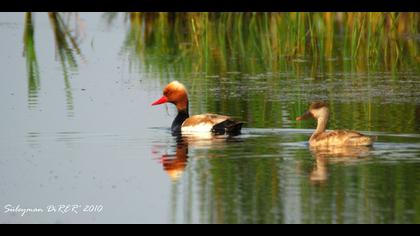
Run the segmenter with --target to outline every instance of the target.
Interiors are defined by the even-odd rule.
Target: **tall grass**
[[[62,14],[54,12],[49,12],[48,15],[50,21],[54,36],[56,48],[56,52],[63,71],[64,83],[66,93],[66,97],[67,109],[69,113],[69,116],[73,116],[74,105],[73,104],[73,99],[71,83],[69,79],[69,72],[73,72],[77,70],[78,66],[77,61],[75,57],[77,55],[83,60],[85,60],[78,45],[77,38],[70,32],[72,32],[69,27],[69,23],[64,20]]]
[[[39,67],[35,49],[34,28],[33,19],[32,13],[25,13],[25,20],[23,40],[24,48],[23,54],[26,59],[26,63],[28,76],[28,103],[30,108],[32,108],[32,105],[36,104],[36,100],[38,96],[38,91],[40,88]]]
[[[273,70],[280,70],[279,66],[284,62],[292,62],[296,60],[309,60],[318,64],[331,60],[349,60],[355,65],[362,63],[368,66],[383,66],[389,69],[409,63],[418,65],[419,59],[418,51],[419,41],[416,37],[419,33],[420,14],[414,13],[334,13],[328,12],[320,13],[151,13],[127,13],[131,27],[141,31],[142,37],[129,43],[134,46],[142,45],[144,52],[165,53],[180,56],[179,60],[187,60],[194,57],[195,63],[200,63],[204,69],[216,66],[222,71],[227,69],[229,65],[229,59],[233,57],[258,59],[263,64]],[[116,14],[111,14],[107,19],[114,19]]]
[[[320,78],[354,78],[351,86],[368,86],[359,75],[351,75],[362,73],[377,87],[375,72],[420,71],[419,43],[420,13],[364,13],[359,12],[349,13],[216,13],[147,13],[138,12],[123,14],[129,26],[123,49],[129,56],[129,61],[132,66],[143,65],[153,73],[161,73],[162,85],[173,79],[181,79],[190,88],[192,110],[196,113],[209,112],[217,112],[236,115],[247,121],[253,127],[282,127],[282,118],[286,115],[294,118],[305,109],[309,98],[329,99],[333,106],[339,90],[330,84],[328,87]],[[367,113],[378,112],[379,105],[370,100],[365,107]],[[365,116],[363,112],[357,113],[361,103],[350,109],[352,114]],[[288,100],[295,102],[284,107],[280,101]],[[367,121],[363,129],[371,129],[372,123]],[[117,18],[114,12],[112,17],[104,17],[109,20]],[[369,94],[363,94],[367,99],[372,99]],[[293,79],[302,80],[286,82]]]
[[[69,73],[77,70],[78,66],[76,55],[85,60],[79,46],[77,35],[79,32],[71,29],[70,24],[71,13],[64,14],[66,13],[49,12],[48,15],[53,33],[54,37],[56,52],[56,57],[61,65],[63,73],[66,96],[67,110],[69,111],[69,115],[72,116],[72,111],[74,110],[71,83],[69,79]],[[35,49],[35,41],[33,13],[27,12],[25,15],[24,32],[23,36],[24,50],[24,56],[26,59],[28,78],[28,103],[30,107],[37,104],[38,91],[40,88],[40,75],[38,62]],[[76,21],[79,15],[75,14]]]

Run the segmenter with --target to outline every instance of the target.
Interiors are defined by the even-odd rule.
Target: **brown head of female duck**
[[[318,101],[312,103],[307,111],[295,119],[298,121],[311,118],[317,120],[317,127],[316,129],[310,138],[309,141],[310,146],[314,147],[319,146],[372,146],[374,139],[374,137],[367,136],[355,131],[345,130],[336,130],[327,132],[326,129],[329,117],[329,109],[327,103]]]

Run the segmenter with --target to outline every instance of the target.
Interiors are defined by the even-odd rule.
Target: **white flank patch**
[[[213,125],[208,123],[202,123],[192,126],[182,126],[181,129],[182,132],[192,133],[197,132],[211,132]]]
[[[209,141],[211,144],[215,137],[214,136],[211,132],[182,132],[183,141],[184,139],[188,144],[196,146],[203,146],[209,145]]]

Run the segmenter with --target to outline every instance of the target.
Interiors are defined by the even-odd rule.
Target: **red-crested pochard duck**
[[[177,81],[173,81],[166,86],[163,92],[163,96],[152,104],[152,106],[167,103],[171,103],[175,105],[178,111],[178,114],[172,124],[171,129],[173,133],[189,133],[200,132],[213,133],[219,135],[227,134],[228,135],[237,135],[239,134],[244,123],[234,120],[228,116],[213,114],[206,114],[190,116],[188,107],[189,103],[187,91],[184,85]]]
[[[326,128],[329,116],[328,104],[324,102],[318,101],[312,103],[307,111],[302,115],[295,119],[299,121],[304,119],[313,118],[317,120],[317,127],[316,129],[310,138],[309,141],[310,146],[314,147],[319,146],[372,146],[374,139],[374,137],[367,136],[362,134],[355,131],[345,130],[338,130],[327,132]]]

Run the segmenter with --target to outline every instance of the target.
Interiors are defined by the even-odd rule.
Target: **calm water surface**
[[[211,69],[198,71],[191,66],[179,63],[168,54],[166,59],[147,50],[140,56],[126,43],[134,29],[121,21],[108,24],[102,13],[82,13],[68,20],[79,32],[76,48],[69,39],[67,46],[53,26],[58,21],[44,13],[33,14],[33,46],[36,57],[30,56],[32,48],[22,40],[26,28],[24,13],[0,13],[0,66],[0,122],[0,223],[298,223],[420,223],[420,77],[416,68],[392,71],[387,70],[349,69],[333,59],[327,69],[321,69],[314,74],[309,65],[310,61],[295,62],[291,71],[243,70],[229,69],[225,72]],[[151,102],[159,98],[166,83],[176,79],[184,83],[190,89],[191,113],[210,112],[228,114],[247,122],[242,135],[235,137],[172,137],[169,128],[176,112],[172,106],[150,107]],[[295,119],[313,99],[329,100],[331,108],[330,129],[348,128],[379,137],[373,148],[312,150],[306,143],[315,125],[314,120],[297,123]],[[49,205],[98,205],[104,208],[99,212],[45,212]],[[5,212],[8,205],[23,208],[43,208],[43,213],[28,212],[23,216],[18,212]],[[233,56],[229,64],[236,64],[238,59]]]

